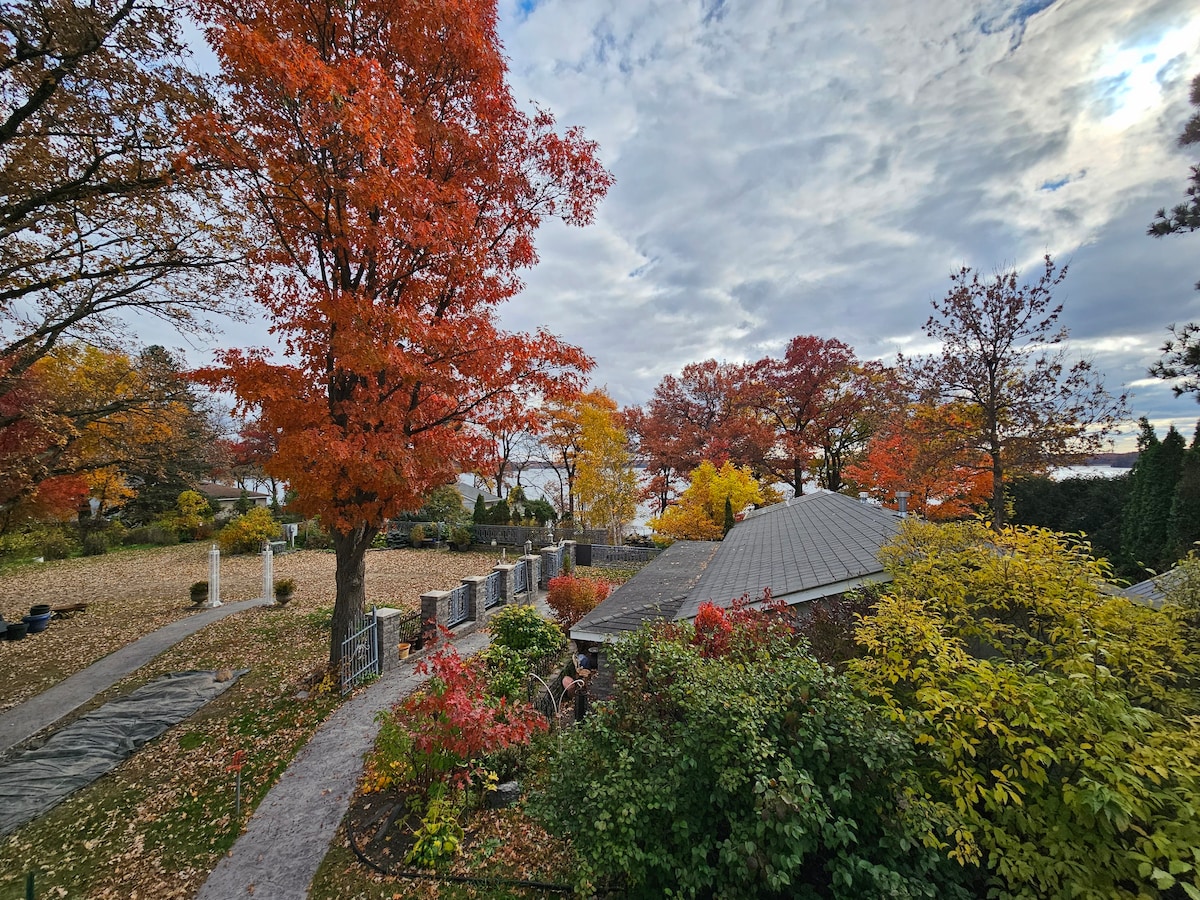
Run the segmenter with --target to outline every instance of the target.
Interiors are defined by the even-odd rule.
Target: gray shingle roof
[[[677,618],[692,618],[706,600],[723,606],[747,593],[755,600],[767,586],[775,597],[792,603],[840,593],[865,581],[886,581],[878,550],[899,530],[900,520],[897,513],[832,492],[820,491],[752,512],[725,537],[718,552],[678,611]]]
[[[678,541],[672,545],[572,627],[570,633],[572,639],[598,642],[636,630],[649,621],[674,619],[689,590],[699,579],[722,544],[717,542],[695,541]]]
[[[767,586],[775,597],[791,604],[841,593],[864,583],[889,580],[879,560],[879,549],[898,532],[901,521],[897,513],[826,491],[820,491],[749,513],[721,542],[678,541],[570,629],[572,638],[595,641],[633,631],[649,620],[694,618],[701,604],[709,600],[726,607],[745,593],[756,600]]]

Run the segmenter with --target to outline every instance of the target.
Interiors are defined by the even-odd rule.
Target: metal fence
[[[640,565],[652,560],[662,551],[656,548],[651,548],[597,544],[577,546],[577,561],[579,565],[603,567],[623,567],[631,564]]]
[[[377,640],[378,620],[375,607],[371,611],[358,617],[351,627],[349,635],[342,643],[340,682],[343,696],[368,676],[378,674]]]
[[[484,609],[490,609],[500,604],[503,599],[503,593],[502,589],[503,579],[503,573],[498,571],[493,571],[487,575],[483,584],[484,592],[483,605]]]
[[[469,618],[469,585],[462,584],[449,592],[448,600],[449,604],[447,627],[451,628],[464,622]]]
[[[514,598],[531,592],[531,570],[528,561],[524,559],[520,559],[515,565],[513,571],[513,588]]]
[[[424,639],[421,613],[418,611],[399,620],[397,627],[397,642],[408,643],[413,650],[418,650],[422,648]]]

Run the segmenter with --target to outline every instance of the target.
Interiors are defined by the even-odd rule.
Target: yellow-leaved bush
[[[1138,606],[1106,586],[1110,570],[1092,558],[1085,542],[1039,529],[1011,528],[995,533],[977,524],[933,525],[909,521],[884,556],[893,581],[855,635],[866,656],[850,663],[849,676],[895,721],[907,728],[920,754],[918,764],[925,795],[945,816],[944,850],[977,876],[980,896],[1113,898],[1200,897],[1200,731],[1191,676],[1195,662],[1181,637],[1177,612]]]

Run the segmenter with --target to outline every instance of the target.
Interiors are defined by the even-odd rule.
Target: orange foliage
[[[963,424],[964,413],[947,405],[939,407],[913,406],[873,438],[863,459],[846,468],[846,477],[894,508],[896,491],[908,491],[911,496],[907,504],[910,511],[934,520],[950,520],[969,515],[986,505],[992,494],[991,472],[987,458],[979,455],[968,456],[957,450],[952,435],[955,424]]]
[[[339,573],[331,657],[352,611],[364,603],[360,573],[365,549],[385,518],[420,507],[423,497],[490,452],[483,435],[465,426],[475,413],[514,393],[566,396],[578,390],[591,359],[547,332],[516,334],[499,329],[495,307],[521,289],[520,270],[536,263],[533,233],[546,216],[586,225],[612,179],[595,158],[595,146],[574,129],[559,135],[548,112],[520,113],[508,90],[494,2],[391,0],[199,0],[199,9],[230,90],[222,116],[193,123],[194,135],[237,173],[263,227],[264,239],[246,274],[285,346],[287,358],[270,357],[266,351],[228,351],[199,377],[236,392],[241,410],[259,409],[261,426],[279,433],[278,449],[266,468],[297,491],[296,509],[320,517],[333,531]]]

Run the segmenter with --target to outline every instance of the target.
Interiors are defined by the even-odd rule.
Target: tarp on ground
[[[162,734],[167,728],[187,718],[231,686],[245,670],[232,672],[225,670],[221,673],[210,671],[192,671],[168,674],[104,705],[52,734],[42,746],[18,754],[0,764],[0,835],[5,835],[54,807],[66,797],[115,768],[141,746]]]

